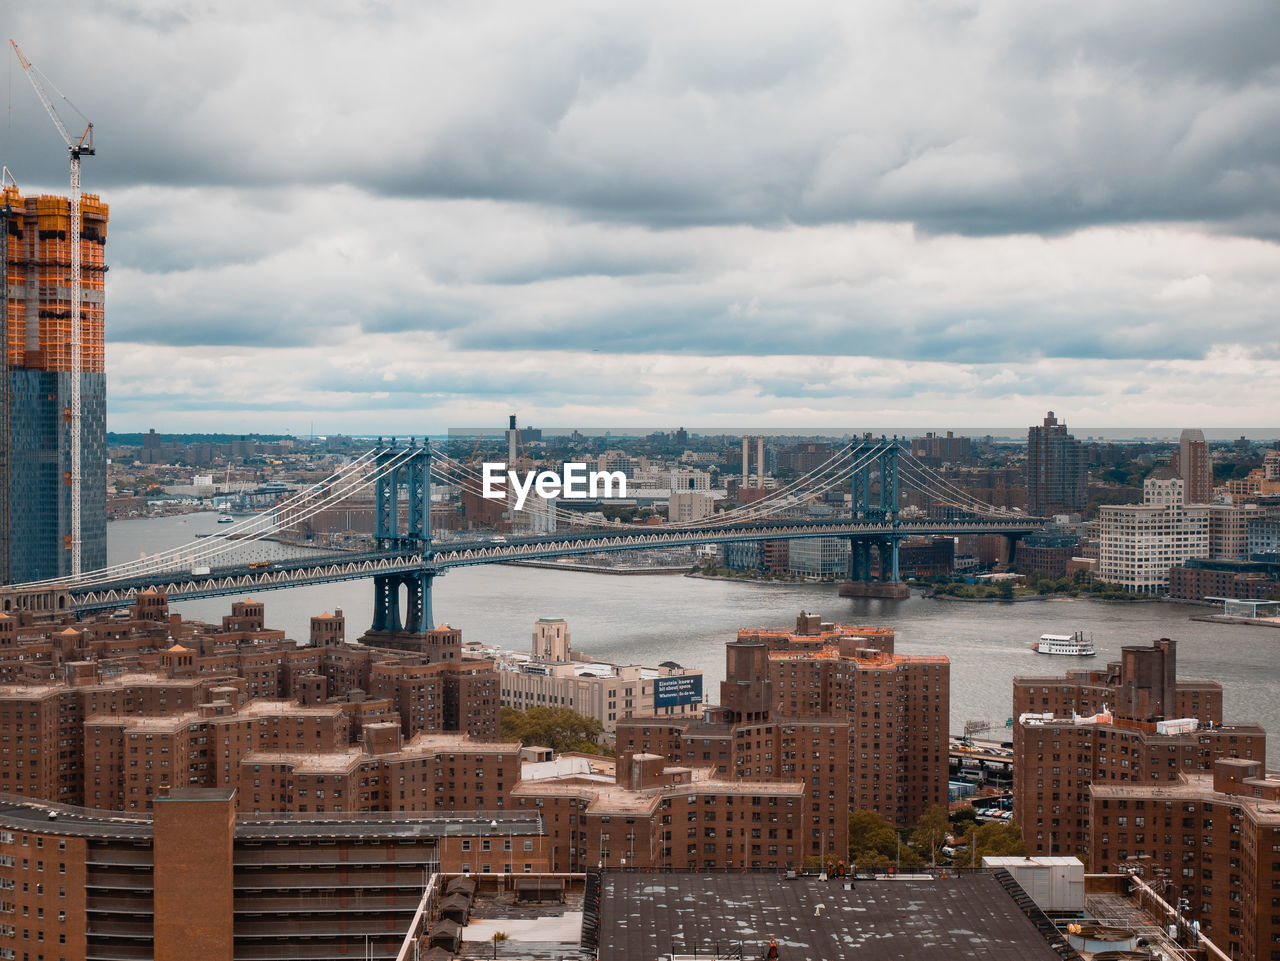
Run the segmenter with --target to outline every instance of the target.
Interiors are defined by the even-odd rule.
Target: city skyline
[[[1270,309],[1278,266],[1274,118],[1280,107],[1274,8],[1243,4],[1027,9],[1014,5],[873,6],[838,14],[817,5],[728,17],[658,6],[600,12],[588,7],[365,8],[184,9],[165,3],[86,13],[56,2],[17,12],[10,27],[28,55],[94,122],[99,154],[85,162],[84,183],[113,207],[107,318],[108,428],[115,430],[436,433],[455,423],[499,422],[514,408],[530,423],[837,425],[862,422],[928,424],[968,431],[1059,410],[1080,433],[1138,423],[1267,429],[1280,357]],[[66,192],[64,151],[20,71],[12,71],[0,154],[26,194]]]

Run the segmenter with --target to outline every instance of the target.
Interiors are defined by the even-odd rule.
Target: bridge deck
[[[451,568],[596,553],[732,542],[842,537],[887,541],[922,535],[1001,534],[1013,536],[1038,529],[1040,518],[1019,519],[939,520],[910,519],[891,521],[855,519],[734,524],[712,528],[677,529],[658,527],[581,531],[526,537],[501,537],[432,543],[404,537],[392,539],[388,547],[377,551],[328,554],[214,568],[196,573],[189,570],[145,571],[106,582],[82,586],[66,585],[73,609],[81,611],[108,609],[131,603],[136,594],[149,588],[162,589],[173,599],[190,599],[414,572],[442,573]],[[22,584],[9,589],[21,593]]]

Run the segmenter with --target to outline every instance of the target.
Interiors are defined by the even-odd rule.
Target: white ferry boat
[[[1043,634],[1037,643],[1033,644],[1033,650],[1041,654],[1065,656],[1095,656],[1096,652],[1091,639],[1085,638],[1082,631],[1078,631],[1071,635]]]

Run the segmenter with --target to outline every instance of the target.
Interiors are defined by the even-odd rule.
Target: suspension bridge
[[[433,485],[474,492],[482,490],[481,472],[425,441],[382,442],[320,482],[281,500],[272,510],[231,525],[227,530],[154,555],[61,579],[13,585],[2,590],[4,609],[51,609],[87,613],[129,606],[142,591],[161,590],[173,601],[371,578],[375,590],[372,632],[419,634],[434,628],[431,598],[433,580],[453,568],[599,553],[739,542],[842,537],[850,542],[849,578],[866,581],[872,577],[871,552],[878,551],[885,580],[898,581],[898,545],[904,537],[994,534],[1014,538],[1039,528],[1044,520],[983,503],[916,460],[900,440],[864,436],[844,445],[825,462],[752,502],[698,520],[652,525],[612,523],[546,501],[543,515],[553,532],[520,536],[433,537],[431,509]],[[373,490],[375,529],[371,550],[322,552],[268,561],[246,559],[247,547],[303,525],[308,519]],[[932,517],[898,507],[904,482],[946,508],[947,518]],[[838,488],[851,492],[850,508],[837,517],[813,518],[807,508]]]

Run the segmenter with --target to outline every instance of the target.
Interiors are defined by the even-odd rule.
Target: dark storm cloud
[[[786,418],[881,404],[890,420],[915,409],[930,423],[961,409],[995,412],[1055,395],[1164,418],[1171,405],[1189,404],[1224,423],[1239,404],[1273,408],[1280,236],[1280,6],[1240,0],[1102,3],[923,0],[749,6],[721,1],[601,5],[583,0],[516,3],[118,0],[95,6],[50,0],[16,8],[8,26],[30,58],[94,120],[98,155],[85,160],[85,186],[111,203],[108,347],[112,410],[250,422],[252,411],[314,410],[414,423],[417,409],[461,423],[514,406],[653,423],[652,412],[727,411]],[[15,63],[0,154],[27,194],[66,190],[66,151]]]
[[[183,17],[157,3],[104,8],[91,15],[63,2],[25,9],[12,25],[31,57],[96,119],[101,152],[92,161],[92,182],[103,187],[144,183],[224,187],[340,184],[403,196],[487,198],[562,207],[585,217],[656,225],[826,223],[865,219],[910,220],[929,230],[969,233],[1048,232],[1134,220],[1203,220],[1275,232],[1280,134],[1279,9],[1273,3],[1183,3],[1067,4],[878,4],[834,10],[801,4],[719,18],[719,7],[620,7],[605,18],[596,6],[565,3],[543,8],[394,4],[354,17],[346,4],[194,7]],[[20,132],[4,145],[15,170],[44,182],[57,141],[29,90],[12,90]]]

